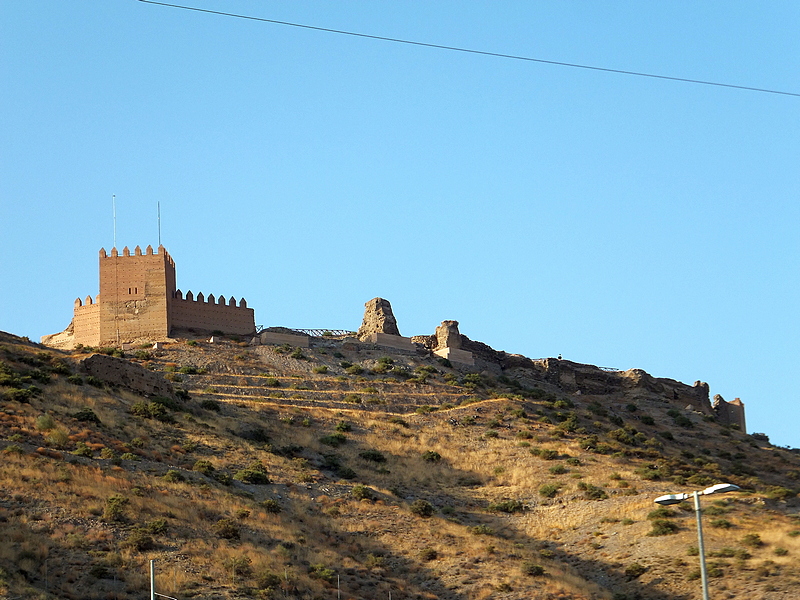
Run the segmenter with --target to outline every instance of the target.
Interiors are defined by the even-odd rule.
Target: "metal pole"
[[[704,544],[702,529],[701,510],[698,490],[693,492],[698,536],[698,546],[700,558],[701,577],[702,587],[702,596],[703,600],[709,600],[707,573],[706,568]]]
[[[113,246],[116,247],[116,212],[115,193],[112,197],[112,204],[113,226]]]
[[[150,590],[151,588],[150,600],[156,600],[155,583],[155,569],[154,565],[155,561],[151,559],[150,562]]]

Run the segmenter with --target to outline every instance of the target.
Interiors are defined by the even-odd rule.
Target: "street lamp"
[[[703,537],[702,530],[700,501],[698,496],[719,493],[724,493],[739,490],[739,486],[727,483],[721,483],[707,488],[701,491],[696,491],[689,493],[670,494],[661,496],[655,499],[654,502],[661,505],[668,505],[677,504],[693,496],[696,516],[700,562],[703,600],[709,600],[708,587]]]

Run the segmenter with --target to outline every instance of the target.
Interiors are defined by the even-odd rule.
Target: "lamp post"
[[[666,505],[677,504],[691,497],[694,499],[694,507],[696,515],[696,521],[698,536],[698,547],[700,558],[700,562],[702,589],[702,596],[703,600],[709,600],[707,575],[705,557],[703,534],[702,533],[701,510],[699,497],[702,495],[708,495],[718,493],[724,493],[739,490],[739,486],[727,483],[721,483],[707,488],[701,491],[694,491],[691,493],[670,494],[661,496],[655,499],[654,502],[661,505]]]

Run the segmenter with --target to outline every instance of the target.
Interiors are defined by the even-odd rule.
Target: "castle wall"
[[[246,335],[255,333],[255,322],[253,309],[247,307],[243,299],[237,307],[232,297],[228,303],[218,303],[211,294],[206,302],[201,293],[196,300],[191,298],[191,292],[187,293],[188,298],[182,298],[179,291],[171,300],[169,318],[171,329],[193,329],[207,332],[220,331],[227,334]]]
[[[195,300],[190,291],[185,299],[176,287],[175,262],[161,245],[155,252],[151,245],[143,252],[138,245],[132,253],[126,246],[120,254],[114,247],[108,255],[104,248],[99,251],[99,294],[94,301],[90,296],[75,300],[72,323],[64,333],[44,336],[42,340],[60,347],[72,347],[76,344],[87,346],[111,346],[141,341],[154,341],[166,339],[173,329],[188,329],[211,332],[219,330],[227,334],[247,335],[255,333],[254,311],[246,306],[244,298],[237,305],[233,297],[227,302],[223,296],[217,302],[211,294],[206,301],[200,293]]]
[[[74,331],[73,334],[74,338],[73,343],[96,347],[101,345],[100,332],[100,308],[99,304],[76,305],[74,309],[73,324]]]

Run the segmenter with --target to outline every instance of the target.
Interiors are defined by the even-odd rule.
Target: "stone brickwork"
[[[204,332],[220,331],[226,334],[248,335],[255,332],[254,310],[247,308],[246,301],[209,295],[207,301],[201,292],[195,297],[188,291],[185,297],[176,287],[175,262],[162,245],[155,251],[148,245],[144,253],[138,245],[132,254],[126,246],[120,254],[114,247],[109,256],[103,248],[99,254],[99,295],[94,298],[88,295],[84,301],[76,298],[72,322],[65,332],[43,337],[41,343],[67,348],[80,344],[87,346],[118,346],[124,343],[162,340],[170,336],[174,330],[183,329]]]

